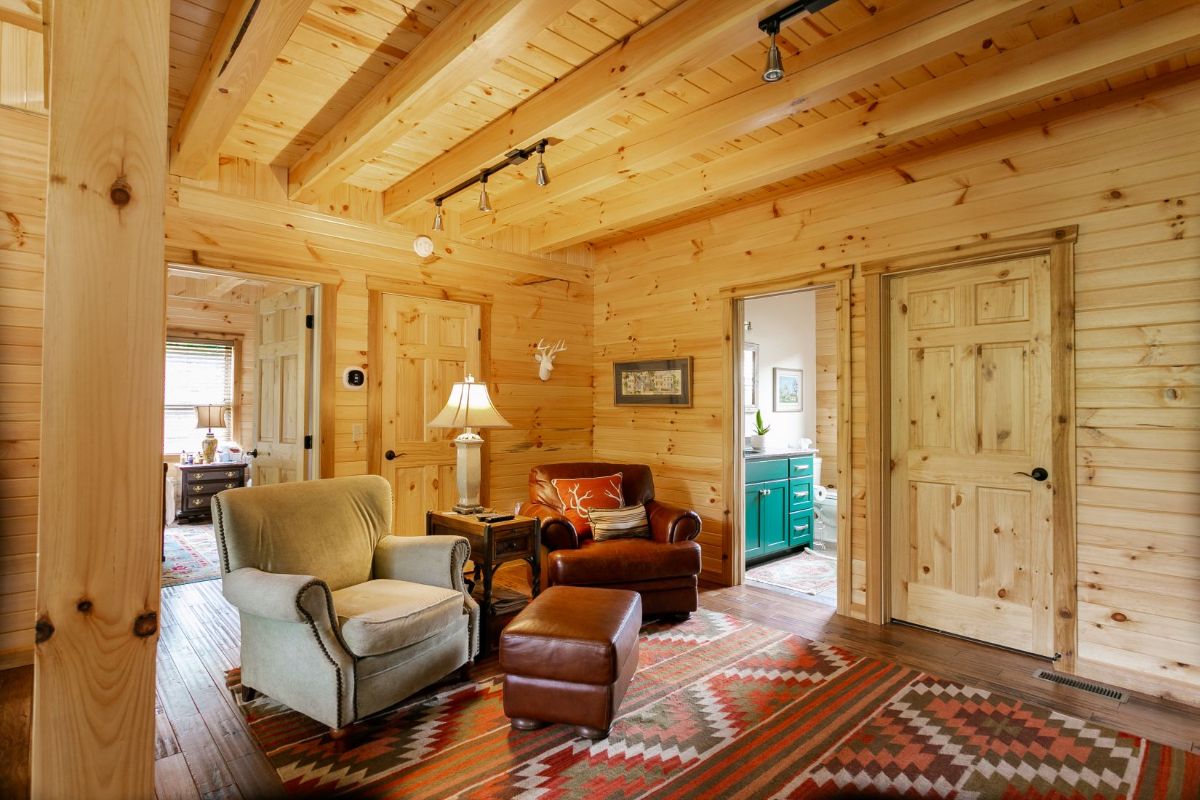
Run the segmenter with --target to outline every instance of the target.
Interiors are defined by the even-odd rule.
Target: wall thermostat
[[[357,389],[365,386],[365,370],[355,367],[348,367],[343,374],[343,385],[347,388]]]

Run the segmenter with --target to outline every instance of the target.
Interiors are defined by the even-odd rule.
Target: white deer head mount
[[[540,338],[536,348],[537,352],[534,354],[534,358],[539,364],[539,378],[543,381],[548,381],[551,376],[550,374],[553,369],[553,363],[555,358],[558,353],[566,349],[564,340],[559,340],[556,344],[550,345],[545,344]]]

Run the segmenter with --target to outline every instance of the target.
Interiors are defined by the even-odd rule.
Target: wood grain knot
[[[130,184],[126,180],[124,176],[120,176],[115,180],[110,188],[110,198],[114,205],[122,208],[130,202],[132,197]]]
[[[1118,622],[1124,622],[1128,620],[1128,617],[1124,614],[1120,612],[1114,612],[1111,616],[1111,620]]]
[[[38,645],[44,643],[50,639],[56,630],[48,617],[42,616],[37,621],[35,625],[35,641]]]
[[[79,612],[85,614],[90,613],[93,607],[93,602],[87,599],[83,599],[78,602],[76,607]]]
[[[151,636],[157,632],[157,616],[155,612],[147,612],[138,616],[135,620],[133,626],[133,632],[136,636],[144,638]]]

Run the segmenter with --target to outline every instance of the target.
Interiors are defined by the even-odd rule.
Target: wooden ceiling
[[[292,200],[310,202],[342,182],[380,192],[387,218],[426,228],[433,217],[432,196],[544,136],[558,141],[545,154],[551,185],[535,186],[532,160],[492,176],[488,187],[495,213],[476,210],[477,190],[469,189],[447,201],[448,231],[468,239],[520,228],[535,251],[616,240],[724,204],[845,176],[892,155],[945,144],[987,128],[1200,64],[1200,5],[1191,0],[842,0],[813,15],[794,16],[779,35],[787,77],[774,85],[760,81],[768,42],[756,22],[787,2],[751,0],[172,0],[170,112],[173,173],[195,178],[221,153],[288,168]]]

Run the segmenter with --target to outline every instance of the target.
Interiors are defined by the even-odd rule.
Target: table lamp
[[[214,463],[216,459],[216,453],[218,442],[212,430],[213,427],[225,428],[225,413],[227,406],[223,405],[199,405],[195,407],[197,418],[197,429],[208,428],[208,432],[201,442],[201,449],[205,463]]]
[[[457,487],[460,501],[454,506],[454,511],[461,514],[477,513],[483,510],[480,501],[481,464],[480,449],[484,440],[471,429],[511,427],[510,423],[502,417],[492,404],[485,383],[476,383],[472,375],[467,375],[464,381],[454,383],[447,405],[428,423],[430,427],[445,428],[464,428],[463,432],[455,438],[457,453]]]

